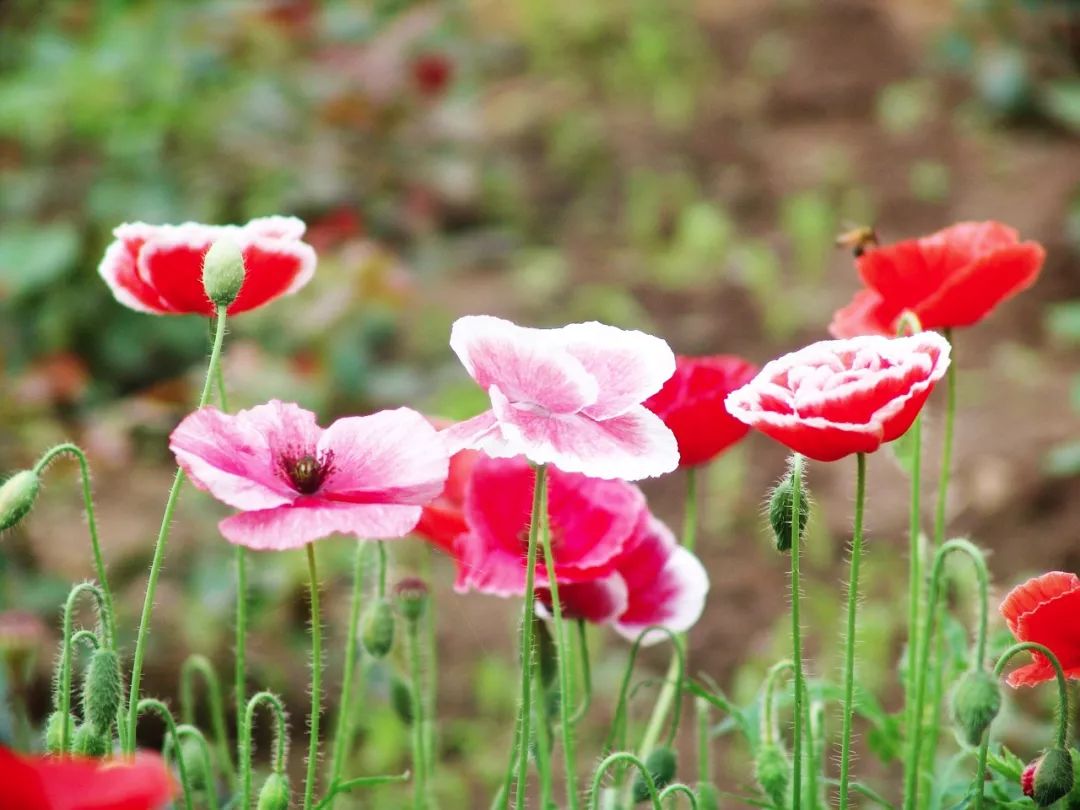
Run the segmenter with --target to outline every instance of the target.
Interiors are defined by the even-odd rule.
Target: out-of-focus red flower
[[[99,272],[119,302],[135,310],[155,314],[186,314],[213,315],[214,307],[202,287],[203,257],[214,242],[223,238],[234,240],[243,252],[246,274],[240,293],[227,311],[231,315],[251,310],[280,296],[296,292],[309,281],[315,271],[316,255],[312,247],[301,240],[306,226],[300,219],[288,217],[268,217],[253,220],[242,226],[214,226],[191,223],[158,226],[141,223],[123,224],[114,230],[115,241],[110,244],[99,267]]]
[[[161,757],[154,753],[140,752],[130,761],[22,756],[0,747],[0,805],[6,810],[158,810],[166,805],[175,794],[175,784],[167,767]]]
[[[1054,652],[1068,678],[1080,678],[1080,627],[1076,618],[1080,613],[1080,577],[1072,573],[1053,571],[1031,579],[1013,589],[1001,603],[999,610],[1017,640],[1035,642],[1043,645]],[[1009,673],[1007,681],[1012,687],[1031,686],[1055,678],[1055,671],[1048,658],[1037,652],[1032,652],[1032,662]]]
[[[857,452],[871,452],[906,433],[938,380],[947,372],[951,347],[946,339],[931,331],[909,337],[890,339],[876,335],[833,341],[822,341],[768,363],[752,381],[726,398],[731,415],[811,459],[830,462]]]
[[[712,459],[745,436],[750,427],[729,415],[725,403],[726,396],[751,380],[759,368],[740,357],[726,355],[704,357],[676,356],[676,372],[664,385],[662,389],[644,402],[645,407],[657,414],[675,435],[680,453],[680,466],[685,467],[702,464]]]
[[[310,223],[307,233],[307,239],[317,251],[324,251],[334,247],[350,239],[360,236],[364,233],[364,223],[362,217],[353,207],[343,205],[337,207]]]
[[[453,77],[454,65],[450,58],[444,54],[436,52],[429,52],[416,56],[411,65],[411,71],[414,83],[419,92],[426,97],[433,98],[441,96],[448,86]]]
[[[960,223],[927,236],[867,250],[855,261],[866,288],[856,294],[852,302],[835,313],[830,329],[835,338],[869,334],[895,335],[900,316],[910,309],[925,329],[940,329],[969,326],[981,320],[1000,303],[1032,285],[1038,278],[1045,256],[1043,247],[1035,242],[1020,242],[1017,231],[1000,223],[989,221]]]
[[[454,541],[469,529],[465,517],[465,503],[466,493],[473,469],[482,455],[478,450],[462,450],[452,456],[450,460],[448,478],[441,494],[424,506],[420,520],[414,531],[429,540],[449,554],[453,554]]]

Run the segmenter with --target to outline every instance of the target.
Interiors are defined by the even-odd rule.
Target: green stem
[[[424,623],[427,660],[427,676],[425,680],[425,715],[427,719],[425,726],[425,747],[428,784],[435,783],[435,769],[438,761],[436,745],[438,653],[435,618],[436,614],[435,593],[428,593],[428,605],[421,619]],[[421,577],[426,582],[433,582],[431,562],[434,554],[432,546],[424,542],[422,552],[422,563]]]
[[[581,676],[582,696],[580,702],[571,718],[571,723],[577,725],[584,717],[590,708],[592,696],[592,681],[590,660],[587,639],[587,626],[585,620],[577,620],[578,659],[581,663]]]
[[[792,661],[782,660],[772,665],[765,676],[763,688],[763,699],[760,734],[762,741],[766,744],[776,744],[777,738],[777,732],[775,720],[775,690],[779,677],[787,671],[794,671],[795,667]],[[793,799],[798,795],[798,791],[793,791]]]
[[[178,730],[172,714],[166,705],[160,700],[147,698],[139,701],[135,704],[135,715],[136,719],[147,711],[152,711],[160,716],[165,723],[167,731],[175,742],[177,749],[176,764],[184,796],[186,810],[193,810],[193,792],[189,776],[186,769],[185,758],[180,754]],[[130,736],[134,737],[134,728]]]
[[[544,556],[544,561],[551,598],[560,694],[559,698],[560,726],[564,756],[565,778],[568,810],[577,810],[577,791],[576,758],[574,744],[574,726],[571,714],[570,654],[559,594],[555,561],[551,545],[547,514],[547,490],[545,486],[542,500],[540,513],[542,520],[540,532]]]
[[[377,562],[377,598],[382,599],[386,598],[389,563],[388,565],[388,553],[385,541],[376,541],[376,548],[378,553]]]
[[[648,769],[640,758],[631,753],[623,751],[610,754],[601,762],[594,775],[590,791],[589,810],[597,810],[603,779],[608,770],[616,765],[629,764],[636,768],[641,776],[647,788],[650,801],[654,810],[662,810],[655,782]]]
[[[534,665],[535,688],[538,694],[543,696],[541,700],[534,702],[534,720],[536,731],[536,754],[537,768],[540,779],[540,797],[539,807],[544,808],[550,807],[552,803],[553,787],[552,771],[550,763],[552,749],[550,716],[543,679],[538,661]],[[538,646],[537,651],[538,659],[540,654]]]
[[[195,724],[194,674],[200,674],[205,682],[210,708],[210,717],[219,759],[230,787],[235,786],[236,776],[231,757],[226,729],[225,714],[220,680],[211,662],[204,656],[195,654],[188,657],[182,665],[180,675],[180,698],[181,718],[184,723],[191,725]],[[242,710],[237,713],[242,720]]]
[[[643,629],[638,635],[631,647],[616,703],[615,715],[604,748],[609,751],[626,748],[627,706],[627,697],[636,659],[645,637],[654,632],[663,634],[672,646],[672,662],[669,668],[669,678],[665,682],[665,687],[670,683],[674,684],[671,694],[677,702],[668,737],[669,741],[675,739],[681,715],[681,706],[685,668],[685,660],[681,637],[664,626],[653,625]],[[657,713],[653,713],[639,749],[645,756],[649,753],[659,737],[663,719],[667,713],[666,709],[660,716],[660,722],[656,723]]]
[[[541,511],[546,501],[546,467],[540,464],[536,469],[532,510],[530,521],[526,562],[526,578],[521,632],[520,659],[522,669],[521,692],[519,711],[520,725],[517,750],[518,766],[515,807],[524,808],[528,776],[529,746],[531,731],[532,696],[531,691],[533,672],[533,628],[535,593],[535,574],[539,528],[545,517]]]
[[[920,718],[924,717],[926,690],[931,648],[935,635],[937,606],[946,557],[952,552],[959,551],[967,554],[974,564],[979,581],[980,593],[979,617],[974,648],[973,668],[980,668],[985,657],[988,617],[988,575],[983,554],[975,545],[964,539],[955,539],[943,544],[935,554],[929,586],[925,623],[920,635],[920,647],[915,665],[917,674],[912,717]],[[914,810],[918,805],[919,769],[911,766],[920,762],[922,735],[918,729],[910,738],[905,777],[904,810]]]
[[[799,453],[792,456],[791,477],[792,486],[791,527],[792,542],[790,551],[791,563],[791,610],[792,664],[794,672],[792,799],[793,810],[800,810],[802,799],[802,768],[804,731],[808,721],[803,717],[806,710],[801,618],[800,611],[802,594],[801,589],[800,566],[802,535],[802,513],[803,458]]]
[[[67,756],[70,750],[69,725],[67,719],[70,714],[72,674],[72,663],[73,633],[72,629],[74,608],[80,596],[85,592],[94,596],[99,617],[105,611],[105,599],[101,589],[88,581],[77,585],[72,588],[65,603],[63,618],[63,645],[61,662],[60,693],[59,709],[61,713],[61,756]]]
[[[844,693],[842,739],[839,788],[840,792],[840,810],[846,810],[849,804],[849,793],[852,725],[854,709],[854,673],[856,637],[856,620],[858,596],[858,582],[863,542],[863,526],[865,506],[866,474],[866,453],[858,453],[855,513],[847,602],[847,615],[844,650]]]
[[[174,512],[185,477],[183,470],[178,468],[167,500],[154,551],[137,636],[128,697],[129,717],[125,754],[133,754],[136,741],[135,737],[143,662],[156,589],[163,561]],[[220,361],[227,319],[224,308],[219,308],[215,336],[203,390],[197,408],[205,407],[209,399],[216,368]]]
[[[202,732],[192,724],[183,723],[176,727],[177,737],[177,745],[184,738],[194,739],[199,750],[200,765],[203,775],[202,784],[206,786],[204,791],[207,803],[207,810],[218,810],[219,806],[215,781],[215,774],[208,744]],[[170,736],[166,742],[172,741]],[[182,755],[182,751],[178,751],[178,755]]]
[[[236,608],[234,694],[236,711],[238,758],[244,746],[244,713],[247,702],[246,691],[247,676],[246,661],[247,607],[247,548],[236,544],[234,555],[236,571]],[[250,761],[247,765],[248,770],[242,782],[242,807],[246,809],[251,801],[251,777]]]
[[[243,781],[243,796],[250,797],[252,790],[252,732],[255,712],[260,704],[265,703],[272,711],[276,720],[273,771],[279,774],[285,774],[288,738],[286,712],[280,698],[268,691],[261,691],[251,697],[242,715],[242,734],[240,742],[241,774]],[[250,806],[249,797],[241,806],[241,810],[248,810]]]
[[[922,420],[920,415],[915,421],[911,429],[911,438],[914,444],[910,490],[909,535],[909,598],[907,663],[904,682],[906,717],[906,728],[909,739],[920,731],[921,719],[916,717],[913,711],[913,703],[916,679],[916,656],[919,646],[922,593],[923,593],[921,550],[921,468]],[[906,770],[917,768],[917,763],[907,761]]]
[[[1069,711],[1067,683],[1063,669],[1056,655],[1044,645],[1033,642],[1020,642],[1007,649],[999,658],[994,670],[995,678],[999,678],[1008,662],[1014,655],[1026,651],[1033,651],[1044,655],[1054,667],[1058,690],[1058,724],[1056,744],[1058,748],[1066,748]],[[990,734],[989,726],[984,733],[979,752],[978,767],[975,777],[975,810],[982,810],[984,801],[986,764]]]
[[[334,797],[342,793],[346,793],[358,788],[372,787],[387,784],[407,782],[411,775],[407,772],[399,775],[386,775],[359,777],[343,781],[331,787],[327,796],[316,806],[316,810],[322,810],[329,807]]]
[[[698,810],[699,804],[697,797],[692,789],[687,785],[680,783],[672,783],[659,792],[658,797],[658,802],[662,807],[666,800],[673,797],[677,794],[681,794],[686,798],[691,810]]]
[[[695,701],[695,707],[697,718],[697,740],[698,778],[700,783],[710,783],[712,770],[710,736],[710,703],[698,697]]]
[[[421,642],[419,634],[419,622],[415,620],[407,621],[408,653],[410,672],[410,693],[413,711],[412,726],[413,763],[415,773],[414,780],[414,809],[423,810],[428,806],[427,787],[426,742],[424,732],[425,719],[422,680],[423,668],[421,654]]]
[[[308,542],[306,549],[310,587],[310,598],[312,649],[311,714],[309,728],[309,748],[303,808],[309,810],[313,804],[317,774],[321,707],[321,679],[323,665],[321,643],[321,617],[319,603],[319,585],[314,544]]]
[[[808,727],[807,766],[806,770],[807,786],[806,794],[809,798],[810,807],[816,808],[823,803],[819,782],[825,757],[826,740],[825,717],[825,703],[817,700],[808,707]]]

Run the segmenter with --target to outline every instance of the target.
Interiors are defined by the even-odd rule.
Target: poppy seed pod
[[[1067,795],[1072,790],[1074,779],[1073,763],[1070,752],[1064,748],[1055,747],[1047,750],[1044,754],[1029,764],[1024,770],[1021,776],[1021,784],[1024,795],[1033,799],[1039,807],[1048,807]]]
[[[59,711],[54,711],[49,717],[46,723],[44,735],[45,749],[49,754],[56,754],[63,753],[62,739],[63,729],[63,714]],[[75,718],[69,713],[66,718],[67,726],[67,735],[69,742],[74,735]]]
[[[650,752],[645,761],[645,765],[654,782],[657,791],[661,790],[673,781],[676,772],[677,764],[676,756],[673,750],[667,747],[659,747]],[[650,798],[648,787],[640,771],[633,782],[633,799],[635,803],[644,802]]]
[[[986,730],[999,712],[1002,700],[1000,688],[996,678],[990,673],[983,670],[973,670],[965,674],[957,683],[952,696],[952,710],[953,718],[963,738],[969,745],[977,746]]]
[[[13,527],[27,515],[33,506],[40,488],[40,478],[33,470],[24,470],[16,473],[5,481],[0,487],[0,531]]]
[[[427,586],[423,580],[415,577],[408,577],[398,582],[394,589],[394,596],[397,607],[406,620],[410,622],[418,621],[425,611],[429,594]]]
[[[781,552],[789,552],[793,545],[792,512],[795,484],[795,470],[790,470],[776,486],[770,497],[768,511],[769,521],[773,531],[777,550]],[[800,471],[799,490],[799,525],[798,536],[800,545],[804,534],[809,515],[809,503],[805,484]]]
[[[97,758],[104,757],[111,750],[111,740],[108,734],[99,732],[91,723],[87,722],[80,725],[75,731],[72,748],[74,753],[81,756]]]
[[[202,278],[203,286],[207,296],[216,307],[228,307],[236,300],[243,285],[246,273],[242,250],[236,242],[227,238],[221,238],[211,244],[204,257]]]
[[[395,621],[393,611],[389,603],[384,599],[376,602],[368,608],[363,619],[361,638],[364,649],[375,658],[383,658],[388,654],[393,644]]]
[[[258,810],[288,810],[290,799],[290,788],[288,779],[285,774],[273,772],[269,775],[263,784],[259,794],[257,806]]]
[[[84,678],[82,698],[85,719],[101,734],[106,734],[116,717],[122,697],[123,686],[118,655],[113,649],[101,648],[94,652]]]
[[[763,792],[778,806],[784,806],[786,793],[790,779],[790,763],[782,750],[776,744],[766,743],[759,748],[755,761],[755,777]]]

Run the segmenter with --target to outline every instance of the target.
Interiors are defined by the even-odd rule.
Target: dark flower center
[[[282,456],[279,463],[282,472],[289,483],[299,492],[306,495],[311,495],[317,492],[334,469],[332,451],[327,451],[318,456],[308,453],[299,454],[291,453]]]

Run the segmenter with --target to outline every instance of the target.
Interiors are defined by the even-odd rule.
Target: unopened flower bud
[[[1055,747],[1048,750],[1025,768],[1021,776],[1021,784],[1024,795],[1033,799],[1038,806],[1046,808],[1070,793],[1073,787],[1074,775],[1072,757],[1067,749]]]
[[[44,736],[45,740],[45,748],[48,753],[53,754],[65,753],[62,746],[63,726],[64,715],[59,711],[54,711],[49,717],[46,723]],[[66,717],[69,746],[74,734],[75,718],[69,713]]]
[[[975,746],[979,745],[983,735],[1000,710],[1002,698],[1000,688],[996,678],[990,673],[984,670],[974,670],[967,672],[957,683],[952,694],[952,712],[954,720],[964,740],[970,745]]]
[[[426,608],[428,597],[428,588],[424,581],[415,577],[409,577],[398,582],[394,589],[394,596],[398,609],[407,621],[414,622],[421,618]]]
[[[392,647],[394,635],[394,615],[390,604],[385,600],[380,599],[368,608],[363,619],[361,638],[365,650],[375,658],[381,658],[387,655]]]
[[[203,287],[208,298],[218,307],[228,307],[235,301],[241,290],[245,277],[245,266],[242,250],[235,242],[227,238],[222,238],[213,243],[205,254],[203,262]]]
[[[789,552],[793,543],[792,520],[792,510],[795,480],[794,471],[790,470],[778,483],[771,494],[769,504],[769,521],[773,531],[777,550],[781,552]],[[809,515],[809,502],[804,480],[799,480],[799,527],[798,536],[801,543]]]
[[[760,746],[755,761],[755,776],[759,786],[776,806],[785,806],[787,788],[790,780],[790,762],[780,747],[772,743],[765,743]]]
[[[409,683],[395,673],[392,677],[390,683],[390,692],[391,706],[404,725],[412,725],[414,718],[413,696]]]
[[[189,735],[181,737],[179,749],[179,755],[183,762],[188,781],[192,789],[197,791],[206,789],[210,787],[209,780],[210,775],[206,771],[207,763],[203,754],[203,746],[199,740]]]
[[[644,763],[655,784],[656,790],[660,791],[673,781],[676,772],[677,764],[676,756],[673,750],[667,747],[659,747],[650,752]],[[650,796],[647,784],[639,771],[633,783],[633,799],[636,804],[648,800]]]
[[[98,758],[103,757],[111,751],[112,743],[109,733],[100,733],[91,723],[87,722],[80,725],[74,733],[72,748],[74,753],[81,756]]]
[[[24,470],[14,474],[0,485],[0,531],[13,527],[27,515],[33,506],[40,488],[40,478],[33,470]]]
[[[107,648],[100,648],[94,652],[84,678],[82,698],[84,717],[100,734],[106,733],[116,718],[122,696],[123,687],[119,659],[115,651]]]
[[[290,801],[290,788],[288,779],[285,774],[275,772],[270,774],[263,784],[258,797],[257,810],[288,810]]]
[[[720,810],[720,793],[717,787],[711,783],[703,782],[698,784],[696,789],[697,803],[698,810]]]

